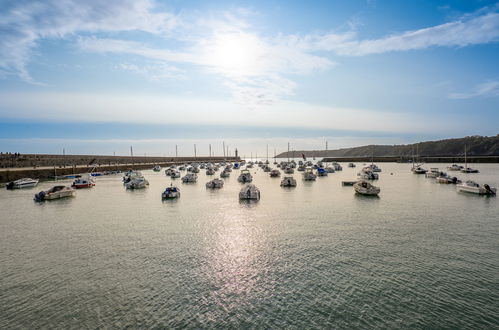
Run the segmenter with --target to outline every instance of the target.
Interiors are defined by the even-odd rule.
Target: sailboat
[[[418,164],[415,164],[413,159],[413,166],[411,170],[414,174],[426,174],[427,172],[428,171],[420,166],[423,164],[419,164],[419,144],[417,144],[417,154]]]
[[[467,147],[465,144],[465,166],[461,170],[462,173],[478,173],[480,172],[476,169],[475,169],[468,167],[467,162]]]

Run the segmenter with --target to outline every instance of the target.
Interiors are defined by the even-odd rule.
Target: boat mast
[[[179,146],[175,145],[175,153],[177,159],[178,157],[178,147]]]
[[[132,166],[132,170],[134,166],[134,164],[133,149],[131,145],[130,148],[131,154]]]
[[[289,156],[290,148],[290,144],[288,141],[288,149],[287,153],[288,159],[288,164],[290,161]]]
[[[375,164],[374,163],[373,161],[374,157],[374,151],[375,145],[373,145],[372,150],[371,165]]]
[[[210,164],[212,161],[212,157],[211,144],[209,144],[209,153],[210,159],[209,157],[210,160]]]
[[[468,167],[467,164],[467,146],[465,143],[465,170],[466,172]]]
[[[268,164],[268,143],[266,146],[266,160]]]
[[[328,141],[326,141],[325,155],[324,158],[327,159],[328,144]],[[326,160],[324,167],[328,167],[325,165],[327,165],[327,161]]]

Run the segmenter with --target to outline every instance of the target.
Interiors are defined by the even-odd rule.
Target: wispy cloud
[[[167,35],[178,23],[177,17],[164,11],[160,11],[151,0],[128,0],[100,1],[96,0],[82,1],[70,0],[66,1],[50,0],[48,1],[27,3],[23,1],[3,2],[0,6],[2,17],[0,21],[0,69],[3,75],[17,75],[26,82],[36,83],[27,70],[27,65],[32,58],[34,50],[41,39],[56,39],[65,38],[81,32],[92,33],[141,30],[145,32],[163,35]]]
[[[499,81],[489,81],[476,85],[470,92],[456,93],[452,93],[447,96],[451,99],[466,99],[478,97],[499,97]]]

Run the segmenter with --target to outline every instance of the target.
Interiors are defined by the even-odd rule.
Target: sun
[[[259,59],[262,53],[262,47],[257,37],[251,34],[239,33],[234,33],[232,34],[226,34],[218,35],[213,39],[209,49],[208,57],[210,64],[219,70],[224,71],[229,74],[244,75],[252,75],[259,67]]]

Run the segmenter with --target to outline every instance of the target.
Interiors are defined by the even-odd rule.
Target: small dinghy
[[[213,189],[215,189],[222,188],[224,184],[224,181],[218,178],[216,178],[206,183],[206,188]]]
[[[37,194],[35,194],[34,199],[34,200],[39,202],[47,200],[52,200],[75,196],[76,192],[72,187],[66,186],[55,186],[46,191],[42,191]]]
[[[281,181],[280,186],[283,187],[296,187],[297,183],[295,179],[291,176],[285,176]]]
[[[256,186],[252,184],[247,184],[249,185],[244,186],[239,193],[239,199],[244,200],[259,200],[260,198],[260,191]]]
[[[180,190],[179,188],[174,186],[170,186],[169,188],[168,186],[162,194],[162,199],[172,199],[179,198],[180,196]]]
[[[356,193],[358,194],[370,196],[377,196],[380,192],[380,188],[375,186],[368,182],[364,180],[363,180],[356,182],[353,186]]]

